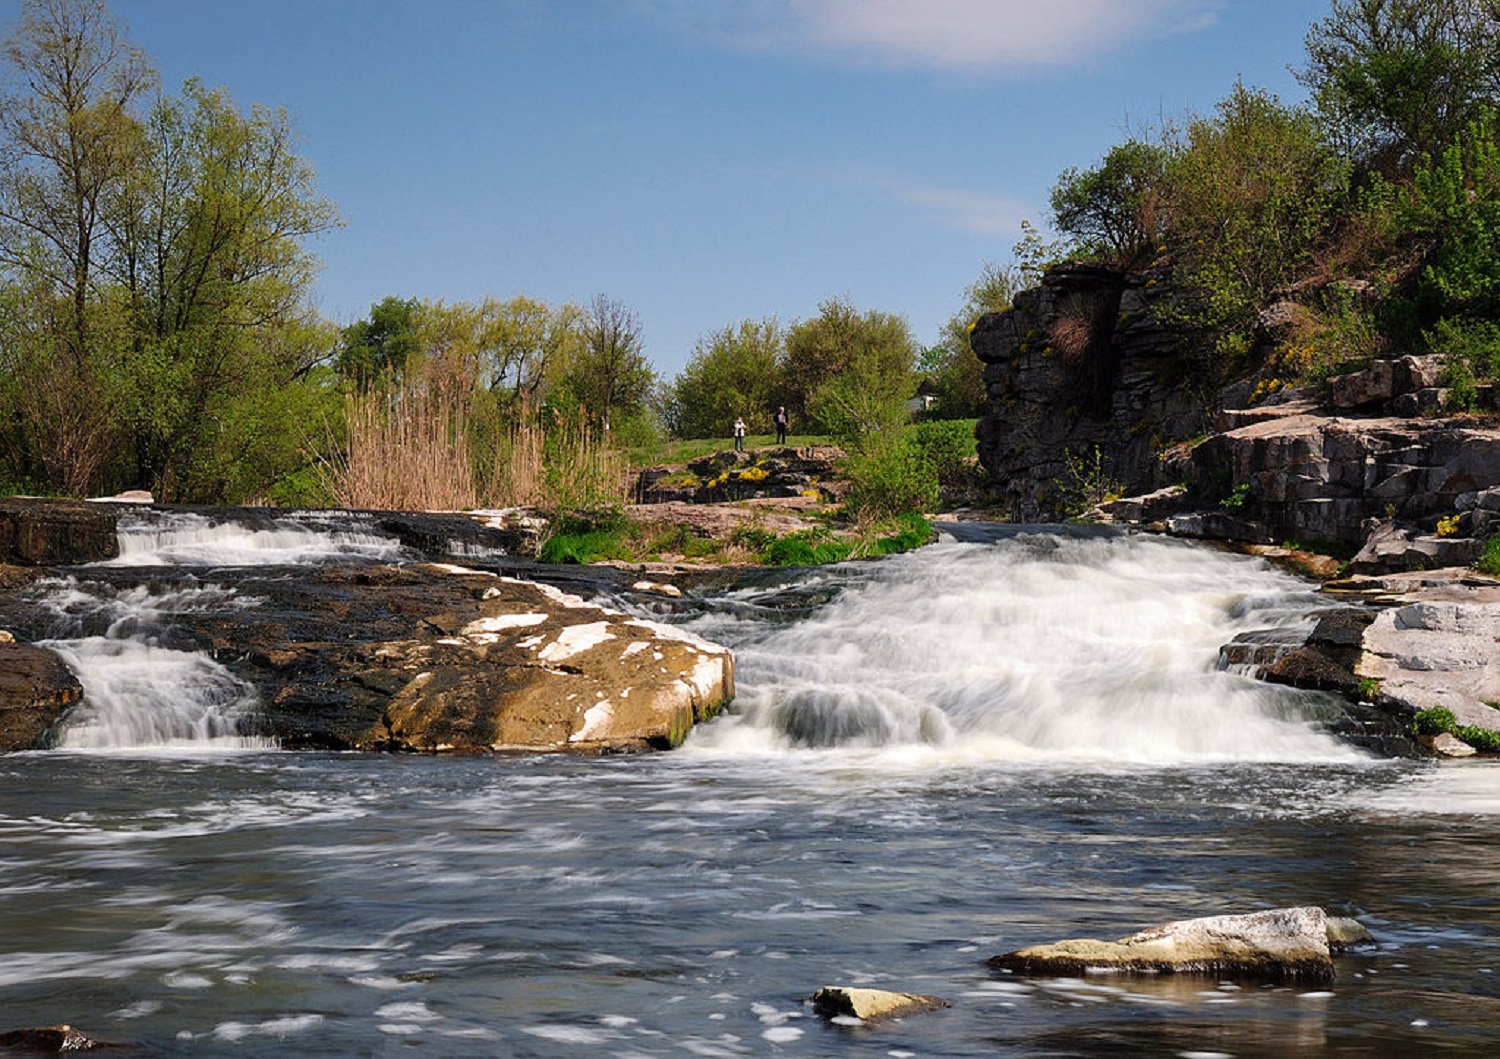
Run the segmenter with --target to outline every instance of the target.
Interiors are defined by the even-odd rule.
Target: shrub
[[[1410,726],[1413,733],[1417,735],[1433,736],[1454,730],[1456,722],[1453,712],[1441,706],[1417,712],[1413,718]]]
[[[762,561],[773,566],[808,566],[843,561],[851,556],[854,548],[849,542],[834,539],[826,530],[809,530],[786,535],[773,542],[762,555]]]
[[[893,431],[867,438],[864,450],[851,453],[846,459],[846,468],[850,483],[845,502],[845,509],[856,518],[868,521],[895,517],[908,512],[930,511],[936,507],[939,499],[938,476],[932,461],[914,439]]]
[[[1500,732],[1479,726],[1463,726],[1453,730],[1453,734],[1476,750],[1486,753],[1500,753]]]
[[[1500,535],[1492,535],[1486,541],[1483,552],[1478,560],[1473,564],[1476,570],[1489,576],[1500,577]]]

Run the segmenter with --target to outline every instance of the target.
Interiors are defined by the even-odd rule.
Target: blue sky
[[[111,0],[111,8],[174,89],[189,75],[227,87],[238,103],[285,106],[295,118],[322,191],[338,205],[346,226],[320,240],[319,309],[340,324],[359,318],[385,294],[454,300],[525,294],[554,303],[608,294],[638,313],[648,355],[664,375],[679,371],[699,337],[748,317],[808,318],[830,296],[906,317],[920,343],[930,344],[986,261],[1008,261],[1022,218],[1045,221],[1047,194],[1063,167],[1093,165],[1126,128],[1211,109],[1239,77],[1293,100],[1302,96],[1287,67],[1301,62],[1305,29],[1329,10],[1324,0],[428,0]],[[0,22],[13,23],[19,0],[0,0]]]

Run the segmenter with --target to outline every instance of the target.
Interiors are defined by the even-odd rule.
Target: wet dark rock
[[[60,657],[46,649],[20,643],[0,642],[0,751],[31,749],[42,745],[46,733],[68,709],[82,698],[82,687]]]
[[[0,563],[15,563],[32,566],[67,565],[107,560],[116,556],[119,550],[115,510],[109,506],[73,500],[0,497]]]
[[[51,1026],[23,1028],[0,1033],[0,1052],[11,1055],[42,1055],[113,1049],[120,1046],[96,1040],[65,1024]]]

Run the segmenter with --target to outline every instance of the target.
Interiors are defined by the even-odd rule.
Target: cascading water
[[[1164,764],[1237,760],[1280,761],[1349,760],[1355,752],[1309,724],[1330,708],[1321,698],[1216,669],[1219,647],[1241,632],[1302,621],[1318,601],[1308,588],[1254,560],[1240,560],[1168,540],[1137,536],[1011,532],[982,548],[950,541],[855,572],[820,574],[831,581],[849,578],[836,600],[801,622],[770,626],[745,618],[755,591],[737,593],[739,607],[723,607],[696,622],[696,631],[735,646],[739,695],[733,714],[696,731],[688,745],[696,752],[775,753],[785,749],[816,748],[969,761],[1081,761]]]
[[[266,519],[259,525],[217,521],[189,512],[144,512],[122,514],[119,524],[120,555],[109,564],[124,566],[149,566],[170,565],[219,567],[305,564],[334,561],[394,561],[401,556],[400,542],[362,527],[346,513],[305,513],[293,518]]]
[[[38,642],[60,654],[84,688],[84,700],[64,718],[55,736],[59,748],[100,750],[177,749],[267,749],[275,743],[252,733],[257,699],[254,691],[204,652],[164,645],[173,615],[194,611],[230,609],[249,604],[217,585],[133,586],[122,590],[69,578],[40,584],[42,606],[54,613],[54,638]]]
[[[296,565],[338,561],[391,561],[401,556],[399,541],[373,533],[349,516],[306,514],[294,519],[264,519],[256,524],[216,521],[191,512],[124,513],[119,524],[120,556],[103,566],[185,568],[175,583],[118,587],[76,578],[42,584],[39,603],[54,615],[52,638],[40,642],[62,656],[84,687],[84,700],[58,725],[56,745],[70,749],[265,749],[275,743],[255,733],[256,692],[205,652],[171,643],[173,614],[255,605],[229,589],[196,583],[190,570]]]

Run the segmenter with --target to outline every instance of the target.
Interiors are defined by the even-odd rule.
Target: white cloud
[[[704,4],[695,0],[636,0],[640,6],[690,26],[698,32],[753,49],[823,55],[854,64],[997,73],[1069,64],[1117,49],[1141,38],[1198,30],[1213,22],[1224,0],[744,0],[729,4]]]
[[[912,185],[894,185],[892,189],[901,200],[927,211],[945,226],[968,233],[1012,239],[1019,234],[1021,221],[1029,215],[1027,209],[1017,201],[986,192],[967,189]]]

